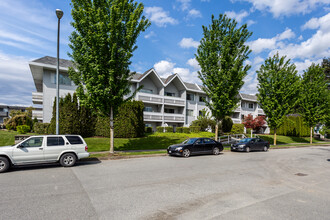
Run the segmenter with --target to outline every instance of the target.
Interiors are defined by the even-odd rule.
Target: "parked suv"
[[[0,173],[8,170],[12,166],[19,165],[32,164],[54,162],[58,162],[64,167],[69,167],[73,166],[76,162],[78,160],[89,156],[87,144],[80,135],[42,135],[40,136],[32,136],[18,144],[11,146],[0,147]]]

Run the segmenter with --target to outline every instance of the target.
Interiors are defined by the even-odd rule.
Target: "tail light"
[[[86,144],[85,149],[86,153],[88,150],[88,146]]]

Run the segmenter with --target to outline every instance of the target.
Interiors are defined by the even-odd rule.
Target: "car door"
[[[13,159],[15,162],[15,164],[30,163],[37,163],[44,162],[44,138],[42,137],[31,137],[17,145],[13,150]]]
[[[256,141],[256,139],[252,139],[252,141],[251,139],[249,143],[250,149],[251,150],[256,150],[257,149],[256,144],[257,146]]]
[[[56,161],[62,152],[66,150],[68,148],[65,144],[65,142],[62,136],[49,136],[48,138],[47,136],[46,146],[44,150],[44,154],[46,162],[47,161]]]
[[[204,151],[204,146],[203,139],[201,138],[199,139],[197,139],[194,144],[193,149],[193,153],[199,153]]]
[[[207,152],[212,152],[213,148],[215,144],[216,143],[212,140],[208,138],[204,138],[204,151]]]
[[[258,150],[263,150],[263,148],[265,145],[264,146],[264,141],[262,139],[258,138],[257,141],[258,146]]]

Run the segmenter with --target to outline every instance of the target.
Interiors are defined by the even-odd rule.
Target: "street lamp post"
[[[58,136],[59,132],[59,49],[60,25],[60,19],[61,19],[63,15],[63,11],[59,9],[56,9],[56,15],[58,19],[58,24],[57,41],[57,61],[56,78],[56,133]]]

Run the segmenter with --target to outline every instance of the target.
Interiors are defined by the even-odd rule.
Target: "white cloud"
[[[248,42],[248,44],[254,53],[259,53],[265,50],[272,50],[276,48],[281,48],[285,45],[281,41],[286,39],[290,39],[295,37],[295,33],[290,29],[286,28],[286,30],[272,38],[258,38],[258,39],[254,41]]]
[[[329,13],[324,16],[319,18],[313,18],[311,19],[302,26],[302,30],[309,29],[316,29],[320,28],[325,31],[329,31],[330,27],[330,13]]]
[[[253,20],[249,20],[246,22],[248,26],[250,26],[257,23],[257,22]]]
[[[161,60],[163,61],[160,61],[154,65],[154,67],[156,71],[159,75],[163,77],[167,77],[172,74],[173,74],[173,70],[175,65],[176,64],[165,60]]]
[[[238,13],[237,13],[234,11],[226,11],[225,14],[230,18],[234,19],[239,23],[241,23],[243,19],[249,15],[249,13],[248,12],[243,10],[244,11],[242,11]]]
[[[150,20],[150,21],[155,23],[157,26],[162,27],[166,26],[168,24],[174,25],[178,23],[179,22],[175,19],[169,16],[169,12],[163,10],[163,8],[159,7],[146,7],[145,10],[146,15]]]
[[[156,36],[155,32],[152,31],[150,32],[143,37],[146,39],[148,39],[152,37]]]
[[[195,41],[191,38],[183,38],[179,43],[180,47],[185,48],[192,48],[190,47],[196,48],[198,47],[200,43],[197,41]]]
[[[183,11],[188,10],[190,8],[190,4],[191,0],[177,0],[177,2],[179,2],[181,4],[180,9]]]
[[[192,10],[189,10],[187,17],[190,18],[195,18],[202,17],[202,15],[200,11],[195,9],[190,9]]]
[[[296,14],[305,14],[309,13],[314,10],[317,6],[324,6],[328,4],[329,4],[329,0],[317,0],[319,1],[311,0],[239,0],[249,2],[252,4],[255,9],[262,11],[268,11],[273,14],[274,17],[287,16],[288,16]],[[237,0],[231,0],[234,1],[239,1]]]
[[[299,74],[303,74],[304,70],[307,70],[309,66],[311,66],[312,63],[319,64],[322,62],[322,59],[313,60],[307,59],[306,59],[302,62],[296,62],[294,63],[296,66],[297,71],[298,69]]]
[[[187,63],[187,64],[193,68],[195,70],[200,70],[200,67],[198,61],[194,58],[192,58],[188,60]]]

